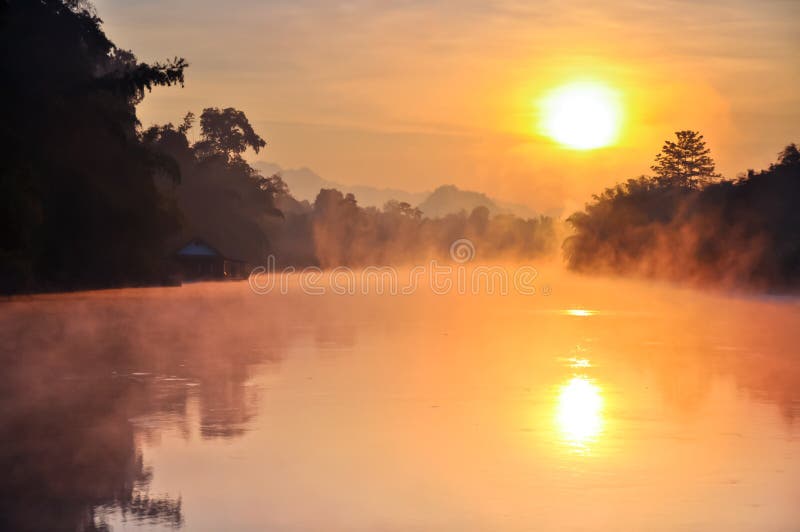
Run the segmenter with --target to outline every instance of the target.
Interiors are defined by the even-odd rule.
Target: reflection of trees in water
[[[110,514],[117,512],[125,519],[178,527],[184,522],[179,494],[155,495],[148,490],[153,473],[144,466],[136,441],[157,437],[161,430],[168,427],[188,436],[187,406],[194,397],[198,398],[202,437],[233,437],[243,434],[256,409],[256,392],[246,385],[252,364],[275,359],[283,342],[275,327],[253,320],[231,320],[231,304],[218,296],[213,303],[202,298],[139,299],[124,297],[87,296],[86,300],[59,298],[7,303],[0,321],[0,425],[0,466],[5,474],[0,477],[0,530],[104,530]],[[252,351],[242,341],[263,341],[267,347]]]
[[[776,405],[787,424],[791,426],[800,413],[800,368],[793,357],[783,353],[755,353],[738,350],[716,350],[712,349],[702,352],[695,352],[684,355],[673,351],[666,353],[654,364],[657,368],[657,382],[667,405],[684,415],[696,415],[702,411],[700,407],[710,393],[713,379],[721,375],[728,375],[739,389],[758,401]]]
[[[181,498],[175,499],[167,497],[152,497],[145,489],[141,489],[138,482],[136,487],[131,491],[125,493],[125,497],[118,499],[114,505],[109,506],[92,508],[92,520],[88,526],[101,530],[108,529],[106,511],[111,514],[118,509],[125,520],[132,520],[149,524],[160,524],[179,529],[183,524],[183,517],[181,509]]]
[[[787,424],[791,426],[800,412],[800,372],[796,360],[778,355],[755,354],[740,351],[724,352],[715,352],[711,351],[682,356],[677,355],[679,363],[675,364],[676,352],[666,353],[656,365],[659,386],[667,405],[684,415],[696,415],[703,411],[700,407],[707,398],[711,390],[712,380],[720,375],[730,375],[737,388],[761,402],[776,405]]]
[[[47,380],[47,390],[34,390],[28,397],[24,393],[9,397],[4,393],[0,422],[4,432],[0,454],[0,466],[5,473],[0,480],[0,530],[91,530],[99,526],[93,509],[100,506],[114,506],[138,520],[180,525],[183,520],[180,501],[169,497],[155,497],[146,492],[150,476],[134,443],[134,430],[126,415],[127,392],[114,382],[95,378],[69,380],[43,377]],[[2,387],[6,389],[8,372],[2,378]]]
[[[800,415],[800,365],[797,360],[796,353],[782,353],[765,362],[765,356],[761,354],[748,354],[738,357],[731,363],[732,371],[736,374],[737,385],[748,392],[750,396],[761,402],[777,404],[782,417],[788,425],[792,426]]]
[[[678,315],[666,314],[663,319],[629,318],[623,334],[616,337],[608,322],[600,319],[586,323],[585,337],[603,338],[602,348],[615,355],[605,363],[624,361],[649,372],[665,405],[674,414],[686,418],[704,415],[702,407],[712,393],[714,385],[722,377],[729,377],[736,388],[760,402],[776,405],[787,425],[791,426],[800,415],[800,363],[794,351],[796,343],[796,319],[786,307],[745,300],[738,302],[732,299],[727,302],[729,308],[715,308],[712,317],[705,306],[687,309]],[[584,356],[592,359],[592,352]]]
[[[206,438],[218,437],[227,438],[242,435],[246,430],[247,424],[256,412],[256,390],[244,384],[248,377],[248,368],[239,366],[230,368],[220,369],[220,378],[206,380],[206,385],[200,387],[199,393],[200,405],[200,431],[202,436]]]

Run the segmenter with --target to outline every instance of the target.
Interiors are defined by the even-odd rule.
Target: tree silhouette
[[[594,196],[582,211],[573,214],[566,220],[575,230],[563,245],[569,269],[588,272],[603,271],[629,275],[641,275],[693,282],[706,286],[710,283],[772,291],[797,291],[800,286],[800,212],[796,205],[800,192],[800,150],[791,143],[779,153],[777,162],[761,171],[750,170],[736,181],[711,182],[699,188],[695,185],[714,173],[706,163],[704,173],[631,179]],[[699,146],[700,157],[707,157],[706,148]],[[702,137],[692,139],[692,145],[700,146]]]
[[[257,177],[258,185],[261,190],[267,192],[272,199],[275,199],[280,197],[289,195],[290,194],[288,186],[283,179],[279,172],[267,177],[261,176]]]
[[[690,130],[676,131],[677,142],[666,140],[661,151],[656,157],[655,163],[651,168],[656,174],[658,180],[664,185],[675,185],[693,188],[698,188],[706,185],[721,177],[715,171],[715,164],[706,145],[703,135],[698,132]]]
[[[396,214],[402,216],[406,216],[415,220],[420,220],[422,217],[422,211],[406,202],[402,202],[395,200],[391,200],[386,202],[383,208],[384,212]]]
[[[200,122],[202,139],[196,145],[197,151],[203,156],[212,156],[217,155],[225,157],[229,161],[239,161],[243,152],[250,146],[256,153],[267,144],[254,130],[243,112],[233,108],[226,108],[222,110],[215,108],[206,108],[201,115]]]
[[[187,62],[179,58],[157,63],[140,63],[132,52],[117,47],[105,33],[91,3],[83,0],[4,0],[0,2],[0,148],[0,292],[96,287],[157,282],[163,278],[163,244],[179,227],[179,214],[160,194],[154,178],[161,173],[177,179],[175,162],[153,152],[141,142],[136,106],[148,91],[159,86],[182,85]]]
[[[164,194],[174,198],[182,216],[182,225],[179,238],[173,240],[173,248],[198,235],[209,241],[225,255],[256,264],[263,263],[271,249],[269,232],[279,226],[283,214],[275,206],[276,200],[288,194],[288,188],[279,175],[262,176],[240,156],[247,147],[259,148],[266,144],[253,130],[244,112],[230,107],[222,111],[213,108],[205,109],[201,116],[201,141],[190,145],[187,135],[193,126],[194,114],[189,111],[177,127],[171,123],[150,127],[142,133],[142,138],[151,150],[179,163],[180,186],[165,188]]]
[[[773,165],[772,168],[776,166],[782,166],[787,167],[800,165],[800,150],[795,143],[791,143],[778,153],[778,161],[777,165]]]

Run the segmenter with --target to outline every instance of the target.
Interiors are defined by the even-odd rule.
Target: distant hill
[[[500,210],[493,200],[483,193],[477,192],[460,190],[455,185],[443,185],[434,190],[418,207],[422,210],[424,216],[431,218],[441,217],[448,214],[463,211],[471,212],[475,208],[479,206],[483,206],[487,208],[491,214],[497,214]]]
[[[390,188],[381,188],[363,185],[347,185],[327,180],[305,167],[297,169],[284,169],[275,163],[259,162],[252,165],[264,175],[279,173],[287,184],[293,196],[300,201],[305,200],[313,202],[321,188],[333,188],[345,193],[354,193],[360,205],[381,207],[389,200],[405,201],[413,205],[418,205],[428,196],[430,192],[412,192]]]
[[[485,206],[492,215],[501,214],[512,214],[522,218],[533,218],[538,214],[527,206],[493,199],[483,193],[469,190],[463,190],[453,185],[443,185],[436,189],[418,206],[425,216],[434,218],[462,211],[470,212],[478,206]]]
[[[462,211],[471,212],[475,207],[483,206],[487,208],[492,215],[501,214],[513,214],[525,218],[533,217],[534,213],[525,206],[503,203],[488,197],[485,193],[467,190],[462,190],[453,185],[443,185],[434,190],[418,207],[428,218],[435,218]]]
[[[381,188],[364,185],[347,185],[324,179],[309,168],[285,169],[276,164],[267,162],[259,162],[252,165],[265,176],[280,173],[296,200],[314,201],[321,188],[333,188],[345,193],[353,193],[361,206],[381,207],[389,200],[403,201],[420,208],[427,217],[438,217],[464,210],[469,212],[477,206],[486,206],[492,214],[509,213],[524,218],[530,218],[538,215],[533,210],[524,205],[505,202],[491,198],[480,192],[460,189],[453,185],[443,185],[431,192],[412,192],[391,188]]]

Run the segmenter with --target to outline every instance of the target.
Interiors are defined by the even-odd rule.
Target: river
[[[16,298],[0,302],[0,335],[3,370],[0,376],[0,530],[167,530],[394,531],[651,530],[799,531],[800,527],[800,305],[796,300],[710,294],[666,286],[559,275],[535,295],[435,294],[421,289],[410,295],[308,295],[297,289],[257,296],[245,282],[197,284],[174,288],[132,289]]]

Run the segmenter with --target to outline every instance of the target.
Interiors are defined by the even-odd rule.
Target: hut
[[[227,256],[222,253],[215,247],[204,240],[196,237],[188,241],[175,252],[174,257],[179,269],[180,274],[184,280],[225,279],[243,279],[247,274],[245,261]]]

